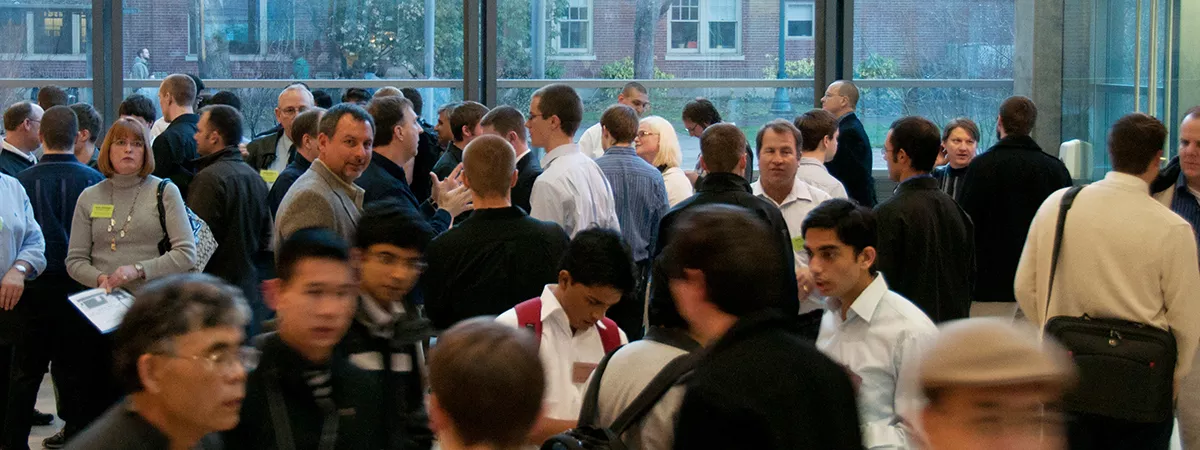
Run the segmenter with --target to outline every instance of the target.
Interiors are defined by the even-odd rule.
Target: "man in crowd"
[[[1073,184],[1070,175],[1062,161],[1043,152],[1031,135],[1037,116],[1037,108],[1029,98],[1016,95],[1004,101],[1000,107],[997,129],[1000,141],[970,164],[964,179],[960,203],[975,225],[977,277],[970,316],[994,316],[1013,317],[1017,312],[1013,290],[1013,280],[1030,225],[1040,205],[1051,193]]]
[[[1042,450],[1060,450],[1065,448],[1065,431],[1059,408],[1065,391],[1073,385],[1074,367],[1065,351],[1051,340],[1039,341],[1037,330],[993,317],[955,321],[944,324],[936,337],[921,356],[917,376],[926,403],[914,421],[925,442],[923,448],[931,450],[955,450],[975,448],[1000,448]]]
[[[155,165],[154,175],[160,178],[170,179],[179,187],[180,191],[186,198],[192,174],[184,165],[198,157],[195,138],[199,116],[193,112],[197,96],[197,85],[190,76],[182,74],[173,74],[164,79],[159,88],[159,103],[162,109],[163,117],[169,124],[161,134],[153,138],[152,150],[154,155]]]
[[[167,129],[170,123],[165,112],[162,117],[160,117],[150,125],[150,133],[151,141],[153,141]],[[195,91],[194,102],[191,104],[194,110],[199,103],[200,99],[204,98],[206,87],[203,82],[198,76],[191,74],[186,74],[187,77],[190,78],[195,85]],[[159,91],[160,101],[162,105],[161,97],[162,91],[161,86]]]
[[[268,301],[277,312],[278,331],[258,338],[255,346],[261,351],[260,366],[248,376],[245,399],[236,428],[224,434],[225,447],[230,450],[276,448],[315,448],[319,445],[347,449],[385,448],[385,429],[380,399],[383,391],[379,380],[353,365],[345,353],[334,350],[345,335],[354,317],[359,289],[356,281],[349,248],[338,235],[326,229],[303,229],[285,238],[278,253],[277,279],[269,281],[265,288]],[[348,108],[362,109],[354,105],[337,105],[328,114]]]
[[[871,144],[862,123],[856,116],[856,110],[859,98],[859,91],[853,83],[843,80],[834,82],[828,87],[822,100],[822,108],[838,119],[838,141],[836,155],[826,165],[832,175],[843,183],[850,198],[863,205],[873,207],[876,203],[876,195],[872,170],[873,161]]]
[[[844,185],[830,173],[825,164],[834,158],[838,150],[838,120],[830,113],[822,109],[814,109],[796,117],[793,124],[801,132],[799,166],[797,172],[797,178],[822,190],[834,198],[849,198]]]
[[[33,166],[37,161],[35,154],[40,144],[39,138],[40,126],[44,110],[36,104],[28,102],[20,102],[11,106],[5,111],[3,119],[5,132],[0,153],[0,173],[14,177],[21,171]]]
[[[961,199],[963,180],[970,162],[975,158],[980,135],[978,127],[970,118],[957,118],[948,123],[943,131],[942,140],[942,155],[946,160],[946,164],[936,167],[931,174],[937,179],[940,190],[958,201]]]
[[[402,95],[412,103],[417,123],[421,128],[420,141],[416,155],[408,165],[404,166],[412,192],[420,200],[428,199],[432,193],[431,179],[423,175],[430,173],[441,155],[442,151],[438,144],[440,137],[434,127],[422,118],[423,108],[423,98],[417,89],[407,87],[400,89]]]
[[[642,117],[650,108],[649,92],[643,85],[637,82],[629,82],[623,88],[617,99],[617,103],[623,105],[631,107],[635,112],[638,118]],[[580,151],[589,157],[598,158],[604,155],[607,149],[602,136],[601,124],[597,123],[585,131],[579,140]]]
[[[326,109],[314,107],[314,108],[297,115],[292,124],[290,139],[295,143],[296,155],[271,186],[268,192],[267,201],[272,217],[276,217],[280,205],[284,197],[298,178],[304,174],[319,155],[320,150],[319,141],[319,126]]]
[[[184,274],[153,281],[142,288],[114,334],[114,362],[117,375],[129,395],[71,441],[71,449],[90,450],[165,450],[187,448],[213,449],[222,448],[215,432],[232,429],[238,423],[246,388],[247,372],[253,370],[257,352],[243,348],[243,328],[248,317],[247,308],[239,290],[210,275]]]
[[[772,255],[779,252],[774,234],[753,212],[731,205],[703,205],[687,211],[675,224],[660,263],[680,314],[699,343],[709,352],[692,373],[679,410],[674,435],[674,449],[715,448],[791,449],[799,448],[861,450],[862,446],[853,389],[845,371],[791,330],[794,319],[774,312],[774,298],[781,297],[779,273],[792,271]]]
[[[135,79],[145,79],[150,78],[150,71],[148,67],[148,63],[150,58],[150,52],[148,48],[141,48],[135,57],[130,74],[130,78]]]
[[[531,216],[536,219],[558,223],[571,236],[586,228],[599,227],[620,230],[611,187],[600,168],[573,143],[573,137],[582,119],[583,109],[582,101],[573,88],[564,84],[552,84],[535,91],[531,100],[529,116],[526,125],[530,132],[532,146],[548,150],[542,161],[543,174],[536,179],[531,195]]]
[[[74,147],[74,155],[86,156],[86,161],[80,160],[90,167],[95,168],[98,155],[96,144],[101,132],[104,123],[99,113],[88,103],[77,103],[70,106],[77,116],[79,126],[77,138]]]
[[[456,105],[449,116],[453,140],[450,147],[443,153],[433,168],[433,172],[441,179],[447,178],[462,161],[462,151],[469,142],[483,133],[479,125],[482,118],[488,111],[487,107],[479,103],[471,101],[466,101]]]
[[[55,106],[66,106],[70,104],[69,94],[60,87],[50,85],[48,86],[43,86],[38,89],[37,100],[37,104],[45,110]]]
[[[794,269],[795,257],[787,224],[780,210],[772,203],[754,195],[749,183],[741,174],[745,173],[746,155],[746,138],[736,126],[723,123],[707,127],[701,139],[701,166],[708,173],[693,196],[676,205],[663,217],[659,229],[655,255],[661,254],[673,231],[674,223],[689,210],[706,204],[723,204],[743,207],[753,212],[771,232],[776,251],[767,256],[776,258],[778,263],[768,266],[779,272],[775,278],[781,284],[778,288],[782,295],[773,297],[774,307],[787,316],[795,316],[799,310],[798,286]],[[662,301],[669,301],[671,293],[666,283],[655,282],[652,295]]]
[[[608,107],[601,116],[602,140],[606,151],[595,162],[601,169],[612,187],[618,217],[624,239],[630,245],[636,266],[638,285],[629,298],[615,306],[610,312],[610,316],[629,335],[635,340],[641,338],[645,312],[643,282],[649,271],[654,243],[660,221],[669,208],[665,186],[661,172],[638,155],[632,145],[639,126],[637,112],[631,107],[619,104]]]
[[[355,88],[348,88],[341,98],[341,103],[350,103],[361,107],[365,107],[367,103],[371,100],[372,96],[368,91],[362,88]]]
[[[148,129],[157,120],[157,115],[154,104],[150,98],[144,95],[135,93],[124,99],[119,106],[118,113],[121,118],[131,118],[140,122]]]
[[[291,131],[295,118],[300,114],[314,107],[314,100],[311,92],[301,84],[294,84],[284,89],[278,96],[277,105],[274,111],[276,121],[280,124],[279,130],[251,141],[246,147],[249,154],[247,161],[252,168],[260,173],[263,179],[270,185],[277,181],[278,176],[295,157],[296,144],[291,138]]]
[[[258,325],[270,315],[261,300],[256,262],[265,259],[271,236],[271,219],[266,201],[267,187],[258,173],[244,162],[238,146],[241,141],[243,122],[241,114],[231,106],[214,105],[202,108],[195,138],[200,156],[193,164],[198,171],[189,190],[187,203],[194,212],[210,226],[218,245],[205,269],[206,273],[215,275],[240,288],[254,312],[247,333],[253,335],[259,330]]]
[[[812,212],[803,224],[805,252],[809,253],[812,276],[822,295],[829,297],[816,344],[817,348],[848,369],[858,382],[859,413],[863,425],[864,443],[867,448],[907,448],[910,444],[900,422],[901,415],[918,400],[909,379],[913,373],[909,365],[919,351],[937,332],[935,325],[916,305],[890,289],[882,276],[875,270],[877,233],[874,215],[871,211],[848,200],[837,199],[826,202]]]
[[[483,136],[472,142],[464,152],[462,179],[464,186],[469,189],[475,208],[470,219],[438,236],[425,252],[429,267],[421,281],[425,289],[426,313],[438,329],[445,329],[462,320],[483,315],[497,315],[528,299],[536,297],[546,285],[554,283],[558,279],[559,265],[570,239],[558,224],[534,219],[510,201],[514,178],[520,179],[514,164],[515,153],[505,140],[496,136]]]
[[[436,133],[438,140],[438,145],[443,151],[447,150],[453,141],[453,133],[450,124],[450,116],[454,108],[460,104],[457,102],[452,102],[441,106],[438,111],[438,120],[435,126]]]
[[[431,423],[436,432],[440,448],[446,450],[495,449],[515,448],[525,442],[528,433],[538,419],[542,406],[540,401],[545,390],[545,374],[538,358],[538,345],[525,330],[516,330],[483,318],[478,318],[458,325],[441,335],[429,358],[430,387],[429,404]]]
[[[354,365],[374,376],[385,390],[379,400],[384,422],[388,449],[429,449],[433,437],[425,410],[423,386],[430,381],[421,375],[425,365],[424,344],[435,332],[428,319],[422,318],[410,294],[417,286],[424,267],[423,252],[434,234],[424,217],[393,198],[368,205],[360,221],[352,251],[357,264],[360,291],[357,312],[341,345]]]
[[[13,361],[13,345],[19,336],[19,319],[13,309],[20,303],[27,281],[35,278],[46,268],[45,241],[30,199],[22,185],[16,178],[0,173],[0,209],[8,219],[0,232],[0,270],[5,270],[0,282],[0,320],[7,322],[0,326],[0,374],[10,374]],[[33,410],[33,422],[40,425],[49,425],[53,420],[54,416]],[[10,376],[1,376],[0,381],[0,394],[10,399]],[[5,423],[4,414],[0,412],[0,423]]]
[[[356,224],[362,210],[364,190],[353,183],[366,169],[371,159],[375,127],[373,119],[366,111],[354,104],[339,104],[327,111],[321,119],[319,126],[319,156],[305,173],[300,176],[284,196],[277,213],[274,236],[277,251],[279,243],[298,230],[315,227],[331,229],[345,240],[353,238]]]
[[[1054,246],[1060,207],[1067,190],[1060,190],[1049,196],[1035,214],[1016,272],[1015,293],[1021,308],[1033,324],[1042,324],[1056,316],[1111,318],[1135,322],[1171,332],[1178,352],[1174,369],[1174,393],[1177,397],[1182,380],[1191,370],[1200,337],[1200,306],[1194,301],[1196,292],[1200,292],[1200,274],[1195,233],[1188,222],[1149,197],[1149,183],[1157,177],[1167,131],[1163,124],[1151,116],[1135,112],[1118,119],[1109,132],[1108,149],[1113,168],[1103,179],[1079,191],[1066,217],[1061,236],[1062,250],[1051,281]],[[1172,417],[1160,422],[1133,422],[1112,417],[1069,411],[1074,414],[1068,427],[1072,448],[1124,448],[1167,449],[1173,429]],[[977,166],[972,164],[969,180]],[[1146,380],[1128,380],[1131,384]]]
[[[67,423],[67,427],[47,440],[47,448],[61,448],[67,437],[72,437],[98,417],[118,398],[109,376],[111,365],[105,355],[112,355],[106,339],[71,304],[67,296],[86,289],[72,280],[66,271],[65,260],[73,210],[81,191],[105,179],[99,172],[84,165],[91,156],[90,150],[77,148],[78,122],[75,111],[67,107],[55,107],[45,112],[40,130],[42,146],[46,151],[38,164],[21,172],[17,177],[28,196],[45,241],[46,269],[35,279],[29,280],[9,326],[22,335],[15,344],[8,405],[2,446],[13,450],[26,448],[32,423],[30,414],[48,366],[52,361],[56,388],[62,393],[59,414]]]
[[[531,210],[531,194],[535,181],[542,173],[542,169],[535,154],[528,147],[526,123],[524,115],[515,108],[506,105],[502,105],[489,111],[481,120],[480,125],[484,133],[499,136],[508,142],[516,154],[517,182],[511,189],[511,204],[520,208],[527,213]]]
[[[887,133],[884,154],[890,179],[899,183],[893,196],[876,207],[878,226],[877,265],[894,291],[919,306],[929,318],[938,323],[968,317],[975,275],[973,224],[953,198],[938,189],[937,181],[929,175],[940,149],[938,127],[928,120],[917,116],[909,116],[895,121]]]
[[[626,335],[613,321],[604,317],[607,310],[620,301],[634,288],[634,265],[628,248],[617,231],[597,227],[580,232],[569,244],[563,257],[557,284],[546,284],[539,298],[522,303],[500,315],[495,321],[516,328],[530,328],[539,338],[539,355],[547,375],[542,418],[530,435],[530,443],[540,443],[554,435],[576,426],[588,377],[605,354],[628,342]]]
[[[685,104],[682,114],[682,121],[690,136],[697,138],[701,138],[705,130],[712,125],[723,123],[722,118],[715,106],[710,100],[703,98],[698,98]],[[747,163],[743,173],[744,178],[749,182],[754,181],[754,154],[747,144],[746,151]],[[698,179],[707,173],[698,161],[694,172],[688,172],[688,177],[694,184],[698,184]]]

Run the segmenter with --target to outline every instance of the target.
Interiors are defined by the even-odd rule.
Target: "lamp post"
[[[777,79],[786,79],[786,36],[787,30],[786,7],[786,0],[779,0],[779,27],[777,69]],[[777,115],[782,115],[791,114],[793,111],[786,87],[777,87],[771,109],[771,113]]]

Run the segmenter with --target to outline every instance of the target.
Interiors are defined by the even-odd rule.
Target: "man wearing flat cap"
[[[953,321],[945,324],[920,361],[918,379],[927,401],[918,419],[926,441],[926,450],[994,449],[1059,450],[1065,448],[1066,435],[1060,406],[1064,392],[1075,382],[1074,366],[1063,349],[1048,338],[1039,342],[1037,330],[999,319],[978,318]]]

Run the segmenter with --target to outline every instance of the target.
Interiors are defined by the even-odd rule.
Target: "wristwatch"
[[[146,277],[144,266],[140,263],[134,263],[133,266],[134,267],[138,274],[139,279],[145,279]]]
[[[23,264],[14,264],[13,268],[23,275],[23,277],[28,278],[28,273],[29,269]]]

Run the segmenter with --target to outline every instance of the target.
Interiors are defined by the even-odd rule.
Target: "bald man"
[[[832,160],[826,163],[829,173],[842,182],[850,198],[865,206],[874,207],[877,202],[872,171],[873,160],[871,143],[861,122],[856,115],[856,110],[859,99],[859,92],[856,86],[848,81],[840,80],[830,84],[822,100],[822,108],[838,118],[837,152]]]
[[[312,94],[305,86],[298,84],[294,84],[284,89],[278,97],[277,106],[274,111],[276,119],[281,126],[276,132],[257,138],[246,147],[249,154],[247,161],[254,169],[258,171],[269,185],[273,184],[279,173],[285,169],[295,153],[295,146],[290,137],[292,124],[297,115],[314,107],[314,99]]]

